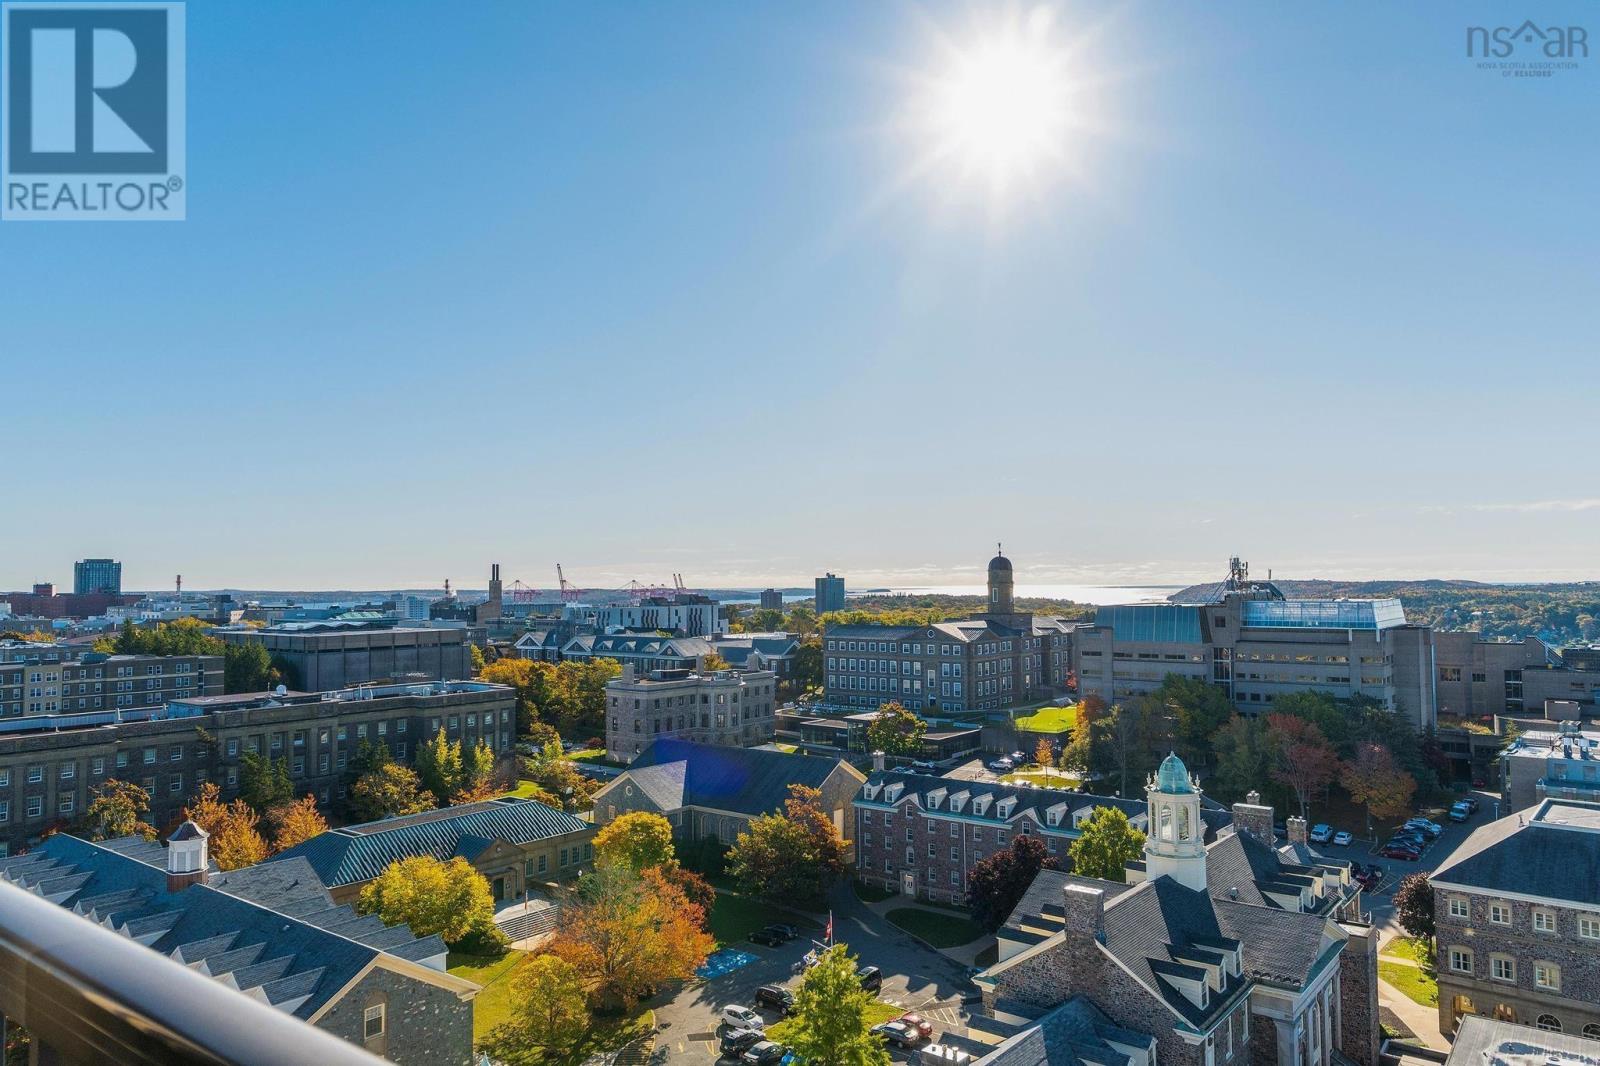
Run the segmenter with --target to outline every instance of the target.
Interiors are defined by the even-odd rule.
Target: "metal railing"
[[[161,954],[10,883],[0,879],[0,1016],[27,1029],[39,1051],[37,1061],[62,1064],[237,1064],[245,1066],[371,1066],[382,1061],[362,1049],[224,985]]]

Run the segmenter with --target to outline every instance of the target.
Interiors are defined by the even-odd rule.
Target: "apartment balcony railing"
[[[33,1062],[50,1066],[101,1064],[191,1064],[256,1066],[372,1066],[383,1061],[349,1043],[226,986],[163,955],[8,882],[0,881],[0,1020],[26,1027],[34,1043]]]

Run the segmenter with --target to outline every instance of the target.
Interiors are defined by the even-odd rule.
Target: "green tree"
[[[824,678],[824,658],[821,638],[814,636],[802,637],[791,659],[790,683],[801,694],[809,689],[822,689]]]
[[[569,811],[589,810],[593,805],[592,796],[597,787],[595,782],[578,771],[571,760],[565,757],[558,738],[522,760],[522,777],[552,796],[558,797],[563,808]]]
[[[271,658],[264,645],[257,641],[224,645],[224,691],[229,694],[268,691],[273,685],[273,668]]]
[[[464,749],[461,756],[462,766],[460,783],[450,798],[451,804],[460,804],[490,799],[503,790],[496,781],[496,758],[494,752],[482,738],[475,745]]]
[[[893,756],[912,756],[920,753],[927,726],[925,722],[897,701],[882,703],[867,727],[866,739],[869,750],[880,751]]]
[[[485,656],[482,650],[475,644],[470,646],[472,672],[475,677],[481,674],[486,664]]]
[[[463,858],[455,857],[446,862],[427,855],[406,857],[392,863],[361,891],[356,910],[363,914],[376,914],[388,925],[407,924],[415,935],[422,937],[437,934],[450,946],[469,943],[475,948],[503,946],[505,939],[494,924],[494,902],[486,878]]]
[[[968,877],[967,899],[974,921],[990,931],[997,929],[1017,905],[1041,869],[1058,869],[1059,865],[1040,840],[1032,836],[1015,836],[1008,846],[973,864]]]
[[[349,790],[349,805],[354,816],[361,821],[370,821],[407,814],[419,813],[433,808],[432,795],[422,788],[415,772],[405,767],[391,763],[362,775]]]
[[[675,867],[677,863],[673,841],[673,831],[670,822],[659,814],[648,812],[629,812],[620,815],[601,829],[594,837],[593,845],[597,864],[620,864],[641,873],[645,869]]]
[[[870,1032],[871,1024],[867,1011],[874,998],[863,990],[857,974],[857,960],[842,943],[823,952],[818,963],[807,971],[795,992],[794,1005],[789,1015],[790,1044],[805,1061],[840,1066],[886,1066],[891,1060],[883,1041]]]
[[[574,1050],[588,1029],[590,1018],[583,978],[575,966],[558,956],[547,954],[536,957],[520,968],[513,979],[510,994],[510,1018],[487,1034],[479,1048],[494,1061],[512,1066],[542,1066],[553,1059],[560,1060]]]
[[[818,618],[812,605],[797,603],[790,607],[782,629],[797,635],[809,643],[808,638],[815,638],[818,631]],[[815,644],[820,652],[820,640]]]
[[[817,902],[845,872],[845,844],[822,804],[820,790],[791,783],[784,813],[759,816],[750,821],[728,852],[728,871],[744,891],[773,900]]]
[[[451,796],[461,787],[463,777],[461,742],[449,740],[442,725],[434,737],[420,746],[416,754],[414,766],[422,788],[432,794],[436,805],[448,805]]]
[[[1125,811],[1111,807],[1097,807],[1080,826],[1080,836],[1069,845],[1073,872],[1077,875],[1124,883],[1126,865],[1141,858],[1146,835],[1131,825]]]
[[[1397,921],[1408,934],[1432,944],[1435,931],[1434,894],[1427,875],[1422,873],[1413,873],[1405,877],[1396,889],[1393,899]]]
[[[259,815],[294,801],[295,793],[286,757],[275,760],[265,759],[254,752],[246,751],[240,761],[240,786],[239,797]]]
[[[157,831],[143,820],[149,810],[150,797],[147,791],[134,783],[117,779],[112,779],[91,789],[92,798],[85,812],[85,824],[91,840],[113,839],[137,835],[153,841]]]
[[[1235,713],[1232,702],[1222,689],[1204,680],[1169,673],[1152,695],[1165,709],[1173,725],[1175,747],[1191,766],[1209,766],[1212,738]]]
[[[1233,801],[1240,801],[1252,790],[1258,791],[1268,786],[1273,763],[1266,722],[1261,717],[1234,714],[1213,739],[1213,768],[1209,791],[1218,798]]]

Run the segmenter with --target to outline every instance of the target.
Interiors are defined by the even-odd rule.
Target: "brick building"
[[[0,719],[46,715],[118,711],[125,717],[138,718],[172,700],[220,694],[223,690],[223,659],[219,656],[178,656],[112,655],[76,647],[44,643],[0,641]]]
[[[1556,1032],[1600,1037],[1600,803],[1546,799],[1529,814],[1503,817],[1478,828],[1433,874],[1440,1029],[1452,1034],[1463,1017],[1479,1015]]]
[[[728,670],[699,673],[687,670],[655,670],[641,677],[632,664],[624,664],[622,674],[606,684],[606,748],[609,758],[626,764],[655,739],[665,737],[718,745],[751,746],[772,740],[775,729],[776,676],[771,670],[740,671]]]

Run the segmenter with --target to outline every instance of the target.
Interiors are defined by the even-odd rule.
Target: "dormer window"
[[[881,786],[877,784],[869,784],[864,787],[864,795],[867,800],[875,800],[877,796]]]
[[[992,799],[990,795],[979,795],[973,799],[973,811],[975,815],[982,816],[985,814]]]
[[[1009,818],[1016,805],[1016,799],[1008,797],[997,802],[996,809],[996,813],[999,818]]]

